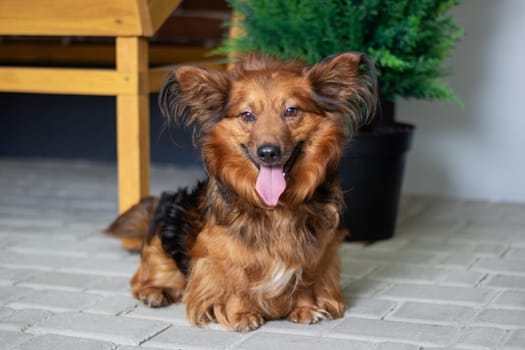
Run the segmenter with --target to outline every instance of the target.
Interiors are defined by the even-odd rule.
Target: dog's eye
[[[299,111],[300,110],[296,107],[287,107],[283,114],[286,117],[294,117],[298,115]]]
[[[239,116],[239,118],[245,122],[254,122],[256,118],[256,117],[253,113],[248,111],[243,111]]]

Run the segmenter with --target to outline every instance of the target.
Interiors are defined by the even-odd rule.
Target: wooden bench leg
[[[148,79],[148,43],[145,38],[135,37],[118,37],[116,43],[116,54],[117,71],[137,76],[138,88],[136,94],[122,95],[117,95],[117,144],[119,212],[124,212],[141,199],[149,194],[150,178],[150,151],[149,128],[149,102]],[[134,250],[140,248],[142,241],[134,239],[122,239],[121,244],[124,248]]]

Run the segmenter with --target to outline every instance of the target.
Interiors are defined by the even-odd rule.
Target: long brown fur
[[[305,324],[342,317],[345,307],[339,284],[340,264],[337,248],[347,233],[340,221],[344,203],[338,177],[338,167],[346,142],[353,131],[366,120],[375,107],[376,86],[373,66],[364,55],[357,53],[343,53],[328,58],[315,66],[307,66],[300,61],[284,62],[267,58],[249,57],[242,61],[229,73],[221,73],[190,66],[181,66],[173,70],[160,94],[161,109],[168,120],[194,127],[196,144],[200,147],[209,178],[193,196],[192,203],[181,209],[179,215],[190,232],[191,239],[183,241],[189,261],[187,275],[182,272],[162,239],[162,235],[155,226],[143,246],[141,263],[131,282],[133,295],[149,306],[159,306],[181,301],[186,304],[188,318],[193,325],[203,326],[210,322],[218,322],[228,329],[239,331],[255,330],[267,320],[284,319]],[[282,163],[292,163],[286,174],[286,189],[275,206],[266,205],[255,189],[259,168],[258,148],[264,144],[278,144],[282,154]],[[119,237],[144,237],[159,201],[149,198],[125,213],[112,224],[107,232]],[[293,113],[284,112],[290,107],[297,108]],[[244,118],[247,110],[255,118]]]

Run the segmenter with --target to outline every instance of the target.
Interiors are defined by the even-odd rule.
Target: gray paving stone
[[[17,283],[21,281],[25,280],[37,272],[37,270],[29,269],[16,269],[0,268],[0,286],[12,286]]]
[[[16,332],[10,331],[0,330],[0,333],[1,345],[3,349],[11,349],[16,346],[22,343],[31,339],[31,335],[26,334],[21,332]]]
[[[107,342],[98,341],[57,335],[37,335],[19,345],[15,346],[12,350],[41,350],[45,349],[62,350],[69,350],[73,349],[78,350],[112,350],[116,349],[117,345]]]
[[[27,288],[20,287],[14,286],[7,286],[3,287],[0,287],[0,305],[5,305],[12,302],[17,300],[29,294],[34,293],[34,290]]]
[[[522,330],[517,330],[511,333],[510,337],[508,339],[505,343],[503,348],[506,350],[522,350],[525,343],[525,329],[520,329]]]
[[[14,245],[8,248],[8,251],[18,254],[29,255],[38,254],[62,256],[69,256],[73,257],[82,256],[86,256],[86,253],[79,249],[79,243],[74,241],[52,238],[45,236],[47,237],[40,237],[29,240],[21,241]]]
[[[17,309],[32,309],[30,308],[48,310],[54,312],[61,312],[82,310],[84,308],[95,303],[101,299],[102,296],[78,292],[47,290],[43,290],[41,291],[35,291],[35,292],[22,297],[8,304],[9,307]]]
[[[493,210],[500,213],[503,221],[505,222],[518,223],[524,223],[525,219],[522,214],[525,212],[525,203],[499,203],[492,207]]]
[[[155,320],[159,320],[171,323],[172,324],[186,326],[191,326],[186,316],[186,310],[185,305],[181,304],[173,304],[165,307],[155,308],[150,308],[146,306],[141,303],[138,303],[136,308],[135,308],[130,312],[123,315],[125,317],[144,319]]]
[[[406,344],[398,343],[386,342],[384,343],[379,344],[373,349],[376,350],[421,350],[421,347],[417,345]]]
[[[407,343],[416,345],[431,346],[445,346],[451,342],[457,335],[457,329],[453,327],[393,321],[356,318],[347,318],[333,329],[328,335],[344,338],[349,338],[370,341],[386,341]]]
[[[228,349],[243,340],[246,336],[240,333],[220,330],[192,327],[171,327],[143,344],[146,346],[163,349],[172,349],[176,348],[183,349],[203,349],[207,348],[218,349]]]
[[[396,239],[385,240],[376,242],[370,245],[365,245],[367,251],[377,253],[384,253],[386,252],[395,253],[407,247],[412,241],[412,240],[399,237],[396,237]],[[358,249],[362,250],[363,246]]]
[[[92,229],[86,227],[74,229],[70,220],[73,220],[80,220],[80,218],[73,218],[70,214],[67,217],[59,220],[62,226],[58,227],[38,227],[32,228],[22,227],[10,229],[3,231],[4,236],[6,234],[16,238],[14,243],[18,243],[25,240],[26,241],[43,238],[47,238],[65,241],[69,241],[79,239],[83,239],[91,234]],[[42,217],[42,212],[37,212],[35,215]],[[78,221],[74,221],[74,225],[78,223]]]
[[[476,271],[488,272],[492,273],[514,275],[525,277],[525,260],[508,259],[492,258],[483,258],[478,261],[474,263],[472,269]]]
[[[34,254],[22,254],[11,252],[6,252],[0,256],[0,267],[9,268],[28,268],[38,270],[53,270],[64,266],[68,266],[74,263],[78,259],[71,257],[50,255]]]
[[[525,248],[519,247],[517,248],[513,248],[509,250],[505,256],[506,259],[525,259]]]
[[[429,215],[425,217],[420,217],[415,220],[410,221],[400,226],[397,233],[399,236],[405,239],[414,239],[431,241],[436,242],[443,242],[454,236],[464,225],[466,224],[457,218],[443,221],[437,220]]]
[[[127,296],[131,295],[130,282],[130,276],[123,277],[117,276],[108,277],[106,276],[100,279],[99,280],[97,275],[97,280],[92,283],[90,283],[87,289],[87,292],[92,293],[108,295],[120,295]]]
[[[446,325],[450,325],[458,327],[464,324],[473,317],[476,311],[474,308],[457,305],[451,305],[411,302],[407,302],[402,305],[395,312],[388,316],[388,319],[393,320],[413,322]]]
[[[448,271],[445,277],[441,282],[441,284],[445,285],[465,287],[474,287],[480,284],[480,282],[486,278],[487,274],[485,273],[473,271],[455,270],[451,270],[453,271]]]
[[[8,235],[6,231],[0,231],[0,249],[5,250],[7,249],[18,242],[13,236],[14,235]],[[0,210],[0,217],[4,215],[1,210],[1,207]]]
[[[342,274],[352,278],[362,278],[377,268],[377,265],[369,262],[351,261],[347,263],[343,264]],[[351,256],[351,252],[343,257],[343,260],[349,256]]]
[[[118,240],[113,240],[103,239],[101,234],[100,237],[92,238],[91,236],[87,239],[75,241],[55,238],[51,239],[48,237],[42,237],[35,239],[29,241],[25,240],[9,247],[8,250],[16,253],[29,255],[34,254],[49,254],[59,256],[86,257],[91,256],[98,256],[110,258],[121,258],[129,254],[121,248]]]
[[[113,295],[111,296],[105,296],[94,303],[86,307],[82,308],[82,311],[92,313],[102,314],[109,315],[115,315],[117,316],[123,313],[127,313],[131,311],[136,308],[139,302],[138,300],[133,298],[130,296]]]
[[[496,288],[503,288],[516,289],[525,290],[525,277],[518,276],[498,275],[491,275],[482,283],[484,286]]]
[[[464,347],[471,347],[479,349],[489,349],[496,348],[501,342],[506,333],[504,330],[495,328],[479,327],[471,327],[463,330],[459,340],[456,345]]]
[[[475,247],[474,252],[476,255],[483,256],[494,256],[494,257],[498,256],[498,257],[503,255],[508,249],[508,244],[497,244],[486,243],[482,244],[479,244]]]
[[[399,300],[407,300],[431,302],[455,304],[460,304],[469,306],[482,304],[489,300],[494,295],[493,291],[480,288],[465,287],[433,286],[409,284],[404,284],[402,285],[395,285],[381,293],[380,296],[384,298]]]
[[[415,240],[405,246],[404,249],[414,251],[421,251],[425,252],[446,254],[455,253],[472,253],[476,246],[464,242],[460,242],[442,241],[438,242],[426,240]]]
[[[0,329],[15,331],[23,331],[28,327],[53,315],[51,312],[43,310],[35,310],[31,309],[21,310],[17,310],[9,308],[2,307],[0,310]]]
[[[54,316],[28,328],[26,332],[37,335],[54,334],[83,338],[105,341],[125,345],[138,345],[149,339],[169,327],[169,324],[161,321],[143,320],[104,315],[99,315],[87,313],[61,313]]]
[[[58,270],[62,272],[93,274],[101,276],[110,276],[131,277],[138,267],[138,264],[131,261],[124,260],[104,259],[92,259],[86,258],[72,262],[68,265],[64,265]]]
[[[473,254],[469,253],[461,253],[463,254],[455,253],[449,253],[451,254],[446,254],[438,258],[436,266],[441,267],[454,269],[465,270],[470,268],[479,258],[479,257]]]
[[[399,205],[400,206],[399,210],[403,213],[402,216],[407,218],[404,220],[407,220],[422,213],[425,210],[431,205],[430,201],[426,198],[422,196],[405,195],[401,199]]]
[[[525,231],[522,224],[507,223],[504,220],[488,224],[473,224],[464,228],[461,233],[461,237],[456,237],[456,239],[460,239],[475,241],[491,242],[492,243],[511,243],[513,244],[523,242],[525,235]]]
[[[430,267],[413,266],[400,264],[396,264],[380,268],[369,275],[367,278],[383,280],[391,282],[408,283],[414,283],[431,284],[443,278],[447,274],[447,270]]]
[[[373,296],[379,292],[384,290],[391,285],[389,282],[364,278],[354,281],[350,283],[345,287],[343,291],[346,298],[350,300],[355,297],[369,297]]]
[[[49,231],[49,229],[59,228],[62,224],[62,221],[57,218],[44,218],[37,216],[31,216],[29,217],[0,217],[0,226],[9,229],[17,229],[21,231],[30,231],[27,233],[32,233],[33,231],[37,234],[39,230]],[[19,197],[8,198],[2,197],[3,201],[18,201]],[[53,207],[53,201],[47,200],[45,204]],[[34,198],[27,198],[27,200],[34,204]],[[21,203],[23,205],[27,203]],[[61,204],[59,207],[63,207]]]
[[[380,319],[384,317],[396,308],[397,303],[389,300],[385,300],[374,298],[358,298],[356,299],[351,299],[351,300],[347,309],[345,315],[351,317],[360,317],[369,318]]]
[[[498,296],[491,306],[502,308],[521,309],[525,310],[525,291],[505,291],[499,296]]]
[[[344,339],[308,336],[292,334],[279,334],[260,332],[256,332],[234,348],[240,350],[256,350],[279,349],[315,350],[323,349],[338,350],[373,350],[373,344],[359,341]]]
[[[525,310],[494,309],[485,309],[480,313],[474,321],[473,324],[484,326],[507,328],[507,329],[520,328],[525,328]]]
[[[311,336],[321,336],[325,335],[328,331],[332,329],[342,321],[340,318],[336,320],[324,320],[318,323],[309,325],[295,323],[285,320],[270,321],[264,324],[260,329],[261,332],[272,333],[278,333],[293,334]]]
[[[425,265],[436,260],[436,255],[422,252],[413,252],[409,250],[404,251],[388,252],[369,250],[365,249],[348,254],[346,261],[351,260],[364,261],[373,263],[394,264],[421,264]]]
[[[340,285],[342,289],[343,289],[347,288],[350,284],[354,283],[358,280],[356,279],[344,274],[341,274],[340,277]]]
[[[90,275],[51,271],[41,271],[33,274],[32,276],[17,284],[19,286],[37,289],[51,289],[67,291],[81,291],[87,289],[89,286],[94,284],[102,279],[102,277]]]

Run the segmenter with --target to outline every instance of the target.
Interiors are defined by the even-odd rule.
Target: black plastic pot
[[[390,238],[394,235],[404,169],[406,152],[410,149],[414,127],[408,124],[394,123],[369,132],[358,132],[353,138],[344,155],[340,168],[341,184],[345,193],[344,197],[346,205],[343,220],[344,224],[349,228],[350,233],[346,240],[353,241],[364,241],[371,242]]]

